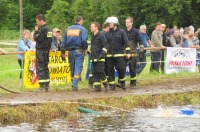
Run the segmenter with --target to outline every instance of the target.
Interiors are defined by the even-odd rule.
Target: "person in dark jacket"
[[[142,58],[144,53],[143,47],[142,40],[140,37],[139,32],[133,25],[133,18],[129,17],[127,18],[126,19],[126,28],[124,30],[128,38],[129,43],[130,47],[130,51],[131,55],[130,59],[128,61],[130,73],[131,80],[130,83],[130,87],[133,88],[136,86],[136,72],[137,66],[136,68],[138,58],[137,58],[139,53],[137,53],[137,48],[139,48],[138,46],[140,46],[140,53],[142,55],[138,56]]]
[[[92,65],[89,61],[88,65],[89,64],[87,72],[86,77],[89,76],[89,80],[88,78],[89,82],[88,80],[89,87],[92,87],[93,83],[92,67]],[[100,31],[101,33],[105,35],[106,32],[109,31],[109,23],[103,23],[102,27],[102,31]],[[105,71],[107,78],[108,76],[107,77],[108,74],[107,69],[105,67]],[[91,57],[90,56],[92,55],[88,54],[88,59],[90,60]]]
[[[115,90],[115,84],[114,67],[118,72],[118,74],[120,86],[124,91],[126,89],[125,82],[125,70],[126,68],[125,55],[128,60],[130,57],[130,49],[127,36],[124,30],[120,28],[119,27],[119,23],[117,18],[115,17],[108,17],[105,22],[109,23],[109,30],[105,35],[109,45],[109,47],[108,51],[106,55],[106,67],[108,74],[108,78],[110,90]],[[126,50],[126,55],[125,53]]]
[[[108,48],[108,44],[104,34],[103,33],[99,31],[100,26],[99,25],[97,22],[92,22],[90,28],[91,32],[93,33],[91,39],[91,59],[90,59],[92,63],[92,69],[93,81],[94,91],[99,92],[97,91],[101,91],[101,82],[103,83],[106,92],[108,91],[108,87],[109,87],[105,72],[105,56],[107,52]]]
[[[49,89],[49,87],[50,79],[48,66],[49,60],[49,52],[51,47],[52,39],[52,32],[48,25],[46,24],[44,15],[42,14],[38,14],[35,19],[37,24],[35,27],[34,37],[36,42],[36,72],[38,79],[38,81],[40,86],[40,90],[46,89],[44,90],[48,91]]]

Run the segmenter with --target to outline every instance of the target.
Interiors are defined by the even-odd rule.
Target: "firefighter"
[[[109,45],[109,49],[106,55],[106,67],[108,74],[108,78],[110,90],[115,90],[115,83],[114,68],[118,71],[118,75],[120,84],[120,87],[125,90],[126,89],[125,84],[125,68],[126,70],[125,63],[125,55],[128,60],[130,57],[130,49],[127,36],[123,29],[119,28],[119,25],[118,18],[114,17],[108,17],[105,22],[108,23],[109,23],[109,30],[105,35]],[[125,53],[126,50],[126,55]]]
[[[142,41],[139,35],[139,31],[133,26],[133,19],[130,17],[129,16],[126,20],[126,28],[124,30],[128,38],[129,43],[130,47],[130,50],[131,56],[129,60],[127,60],[129,66],[130,76],[131,77],[130,80],[130,87],[133,88],[136,86],[136,69],[137,59],[140,59],[136,57],[143,57],[142,56],[142,52],[143,54],[144,50],[143,46]],[[140,50],[140,54],[139,52],[138,54],[137,48],[141,49]],[[139,56],[137,55],[139,54]]]
[[[100,25],[99,27],[99,23],[95,22],[92,22],[90,28],[91,32],[93,33],[91,39],[91,57],[92,67],[93,83],[94,91],[96,92],[100,92],[101,90],[101,82],[102,82],[105,88],[105,92],[107,92],[109,87],[105,72],[105,56],[107,52],[108,48],[108,44],[104,34],[103,33],[99,31]]]
[[[89,87],[92,87],[93,83],[93,79],[92,70],[92,65],[89,61],[89,82],[88,80]],[[105,35],[105,34],[109,29],[109,24],[107,23],[103,23],[102,27],[102,31],[100,31],[101,33]],[[106,76],[108,77],[107,74],[107,70],[105,69]],[[88,60],[90,58],[90,54],[88,54]]]
[[[87,34],[87,30],[82,26],[83,22],[83,18],[81,16],[77,16],[75,20],[75,23],[67,28],[61,44],[61,57],[64,61],[66,57],[65,54],[66,49],[68,52],[69,50],[68,59],[70,65],[72,85],[72,89],[73,91],[77,91],[78,89],[78,81],[79,83],[81,73],[83,68],[83,64],[85,51],[87,51],[88,46],[87,41],[88,36]]]
[[[40,15],[37,15],[35,19],[36,19],[37,24],[35,27],[34,37],[36,42],[36,72],[38,79],[38,81],[40,85],[40,90],[46,89],[44,90],[48,91],[49,89],[49,85],[50,81],[48,65],[49,61],[49,52],[51,47],[52,39],[52,32],[51,30],[45,22],[45,18],[43,14],[38,14]]]

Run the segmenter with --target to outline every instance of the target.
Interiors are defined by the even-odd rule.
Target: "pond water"
[[[124,132],[164,132],[168,131],[177,132],[196,132],[200,131],[200,107],[185,106],[180,107],[176,106],[172,107],[165,107],[161,107],[161,106],[155,109],[134,109],[133,111],[126,113],[119,113],[119,111],[112,111],[102,112],[101,116],[99,116],[88,114],[82,114],[76,118],[78,120],[61,119],[57,119],[49,122],[43,123],[38,123],[32,124],[26,123],[22,123],[18,125],[10,126],[0,126],[0,132],[67,132]],[[182,109],[187,109],[185,108],[194,109],[194,115],[186,115],[180,114],[179,110]]]

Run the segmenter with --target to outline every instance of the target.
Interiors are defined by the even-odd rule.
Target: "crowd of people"
[[[24,30],[21,38],[18,43],[17,51],[36,51],[36,72],[38,77],[38,81],[40,85],[40,90],[44,90],[48,91],[50,82],[48,66],[49,58],[49,51],[61,51],[61,57],[65,62],[66,58],[65,52],[68,51],[68,61],[70,65],[71,75],[71,84],[72,90],[77,91],[78,89],[78,85],[83,67],[84,55],[88,54],[91,64],[91,71],[89,80],[89,84],[92,85],[94,91],[97,92],[101,91],[101,84],[103,84],[106,92],[109,90],[115,90],[116,87],[121,87],[124,91],[126,88],[125,78],[126,66],[128,65],[130,73],[130,88],[135,88],[137,81],[137,76],[142,72],[146,65],[146,52],[145,48],[150,47],[152,48],[151,53],[151,60],[150,73],[155,72],[164,72],[164,50],[160,50],[169,47],[188,47],[197,48],[200,44],[199,40],[200,34],[200,28],[195,33],[194,27],[192,26],[178,29],[176,25],[172,29],[166,28],[166,25],[159,22],[155,23],[155,29],[149,38],[146,25],[141,25],[138,31],[134,26],[134,20],[130,17],[126,18],[125,23],[125,29],[120,28],[118,18],[113,16],[107,18],[104,23],[101,30],[98,22],[92,22],[90,28],[92,33],[91,40],[91,44],[89,47],[87,42],[88,36],[87,30],[82,26],[83,22],[83,18],[80,16],[75,17],[75,23],[68,27],[67,27],[63,36],[61,30],[57,28],[51,30],[45,22],[45,18],[43,14],[36,15],[36,22],[35,31],[31,33],[29,30]],[[20,53],[17,57],[21,69],[24,59]],[[197,63],[200,72],[200,53],[197,53]],[[118,73],[118,83],[115,82],[115,68]],[[28,39],[31,35],[31,40]]]

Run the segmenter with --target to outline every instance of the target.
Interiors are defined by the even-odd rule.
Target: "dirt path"
[[[117,87],[115,91],[109,91],[108,93],[102,92],[92,92],[91,89],[87,88],[83,88],[78,91],[59,91],[39,92],[29,92],[18,94],[16,94],[0,95],[0,103],[9,102],[36,102],[57,101],[63,101],[72,100],[85,99],[100,98],[119,97],[131,95],[146,94],[151,94],[170,93],[185,92],[196,91],[200,90],[200,87],[199,78],[194,78],[189,80],[187,79],[175,79],[168,81],[166,79],[165,83],[159,84],[160,83],[150,85],[146,85],[138,84],[136,88],[131,90],[128,86],[127,90],[123,90]]]

